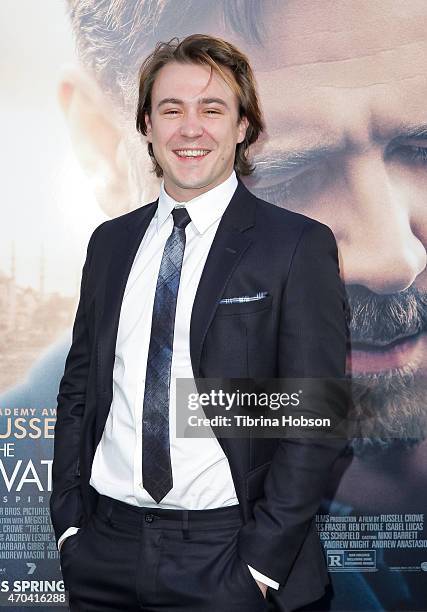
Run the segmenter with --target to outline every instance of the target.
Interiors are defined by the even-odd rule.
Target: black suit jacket
[[[239,180],[237,188],[221,220],[206,262],[196,295],[191,318],[190,347],[194,376],[204,378],[344,377],[347,332],[344,288],[340,279],[335,238],[327,226],[301,215],[280,208],[254,197]],[[99,225],[91,236],[82,275],[80,300],[73,329],[73,339],[59,388],[53,464],[53,488],[50,505],[52,521],[57,539],[70,526],[84,526],[95,507],[97,494],[89,484],[94,453],[101,438],[112,400],[112,377],[120,309],[127,279],[140,242],[157,208],[157,201]],[[342,447],[341,441],[324,442],[304,439],[250,438],[232,439],[218,438],[228,459],[244,522],[239,534],[238,551],[243,560],[282,585],[278,592],[271,592],[278,610],[289,611],[319,598],[328,580],[324,558],[314,521],[331,466]],[[259,291],[268,291],[268,297],[258,301],[219,305],[221,298],[255,294]]]

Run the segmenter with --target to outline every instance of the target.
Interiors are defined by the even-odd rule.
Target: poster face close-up
[[[88,241],[96,226],[135,210],[157,199],[161,182],[154,172],[146,140],[135,128],[140,64],[159,42],[196,33],[224,38],[245,53],[253,69],[265,128],[248,152],[256,171],[240,178],[252,194],[277,206],[311,218],[331,228],[338,246],[339,266],[349,306],[347,372],[351,378],[353,412],[349,447],[333,465],[316,522],[331,583],[321,599],[306,606],[304,611],[427,611],[427,531],[425,525],[427,465],[426,357],[427,291],[426,256],[427,232],[427,72],[427,3],[423,0],[222,0],[214,3],[204,0],[66,0],[6,2],[1,6],[2,60],[3,205],[0,235],[0,606],[64,608],[67,601],[49,509],[58,389],[70,347]]]

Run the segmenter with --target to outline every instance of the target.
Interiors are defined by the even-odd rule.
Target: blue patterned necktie
[[[143,487],[158,504],[173,487],[169,437],[169,401],[170,379],[173,345],[176,304],[185,245],[185,227],[191,220],[186,208],[182,207],[173,209],[172,214],[174,222],[174,227],[167,241],[164,249],[157,281],[153,310],[151,332],[147,364],[142,423],[142,465]]]

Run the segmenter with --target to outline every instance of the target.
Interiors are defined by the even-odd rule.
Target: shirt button
[[[151,523],[152,522],[154,518],[153,514],[146,514],[145,517],[145,521],[149,523]]]

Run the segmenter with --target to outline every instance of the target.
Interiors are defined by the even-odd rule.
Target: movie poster
[[[65,609],[65,595],[56,545],[49,512],[49,500],[52,483],[53,436],[56,417],[56,398],[67,352],[71,342],[71,329],[77,304],[81,272],[88,239],[94,228],[106,218],[97,205],[90,184],[74,155],[61,101],[60,82],[75,59],[74,43],[63,3],[52,0],[41,2],[24,1],[6,1],[0,6],[2,42],[2,99],[1,120],[3,140],[2,155],[2,222],[0,226],[0,569],[0,606],[17,609],[32,607]]]
[[[427,301],[426,247],[427,239],[427,76],[425,66],[427,46],[427,6],[424,0],[283,0],[159,1],[67,0],[5,0],[1,6],[2,56],[3,214],[0,229],[0,606],[51,607],[66,605],[56,546],[49,516],[56,396],[71,338],[87,241],[94,228],[105,220],[125,213],[157,198],[159,184],[152,172],[145,141],[134,130],[138,67],[157,42],[198,32],[214,34],[232,41],[247,54],[254,68],[267,130],[251,150],[257,171],[244,182],[256,196],[321,221],[333,229],[340,250],[340,266],[349,299],[351,343],[347,368],[354,382],[355,433],[348,452],[337,462],[316,520],[333,586],[322,600],[306,607],[312,611],[427,610],[427,532],[425,523],[427,467],[425,384]]]
[[[58,572],[58,553],[52,531],[49,509],[49,494],[51,490],[52,456],[52,442],[56,408],[16,408],[0,407],[2,427],[1,459],[0,468],[1,473],[2,495],[0,510],[0,605],[13,607],[38,605],[51,607],[66,603],[62,579]]]

